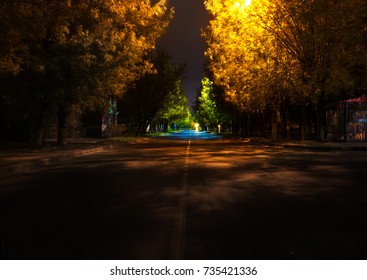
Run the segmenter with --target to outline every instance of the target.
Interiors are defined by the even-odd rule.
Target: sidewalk
[[[131,138],[126,138],[126,141],[122,140],[117,141],[104,139],[82,138],[77,139],[68,139],[66,146],[58,146],[53,142],[48,142],[44,147],[37,149],[29,144],[5,143],[0,143],[0,178],[9,174],[21,172],[45,166],[66,160],[100,152],[107,149],[120,145],[135,142],[138,140]]]
[[[305,149],[323,151],[331,151],[335,150],[348,151],[367,151],[367,142],[351,142],[347,143],[343,142],[321,142],[308,140],[302,141],[289,141],[283,140],[275,142],[270,139],[262,138],[251,138],[243,141],[255,144],[259,144],[278,147],[281,148],[286,148]]]

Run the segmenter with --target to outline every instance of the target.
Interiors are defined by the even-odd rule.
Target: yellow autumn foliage
[[[285,98],[291,99],[296,103],[306,99],[317,107],[328,99],[335,99],[342,90],[353,90],[353,88],[365,88],[361,84],[360,76],[357,80],[354,74],[355,68],[367,69],[366,47],[361,48],[366,37],[365,22],[367,12],[362,0],[342,1],[318,0],[293,0],[289,1],[279,0],[206,0],[204,4],[213,17],[204,33],[208,47],[205,54],[208,60],[209,69],[214,78],[214,82],[224,89],[228,100],[236,104],[243,110],[259,109],[267,103],[274,107],[278,106]]]
[[[208,47],[205,53],[209,61],[209,67],[214,76],[214,82],[225,89],[227,100],[231,101],[243,109],[249,106],[249,103],[254,92],[254,86],[259,76],[259,72],[269,67],[267,60],[263,59],[266,52],[272,48],[272,37],[268,35],[263,27],[264,16],[269,8],[267,1],[257,0],[259,1],[233,0],[224,1],[216,0],[209,0],[205,2],[207,10],[211,12],[214,17],[204,34],[208,44]]]

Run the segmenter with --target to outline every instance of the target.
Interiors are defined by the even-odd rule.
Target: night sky
[[[207,26],[209,21],[209,16],[206,11],[203,2],[205,0],[170,0],[170,5],[175,8],[175,15],[167,32],[161,39],[160,44],[171,55],[174,63],[181,63],[188,62],[188,67],[184,83],[184,87],[186,95],[189,99],[189,104],[191,105],[195,98],[197,90],[200,86],[200,81],[204,76],[203,69],[205,45],[204,40],[201,36],[201,30]]]

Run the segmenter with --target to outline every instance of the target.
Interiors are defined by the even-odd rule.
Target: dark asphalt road
[[[366,179],[367,175],[367,152],[341,151],[312,151],[259,146],[229,140],[215,139],[198,140],[192,136],[190,142],[177,136],[156,139],[120,147],[47,167],[39,170],[7,177],[0,182],[1,259],[171,259],[176,258],[197,259],[367,259],[366,217],[367,209]]]

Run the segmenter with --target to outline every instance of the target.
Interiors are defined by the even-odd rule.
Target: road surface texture
[[[367,259],[367,254],[367,186],[367,152],[338,150],[322,151],[265,146],[232,140],[224,140],[205,133],[186,132],[105,150],[95,154],[63,161],[49,166],[3,177],[0,182],[0,250],[2,259],[346,259]]]

